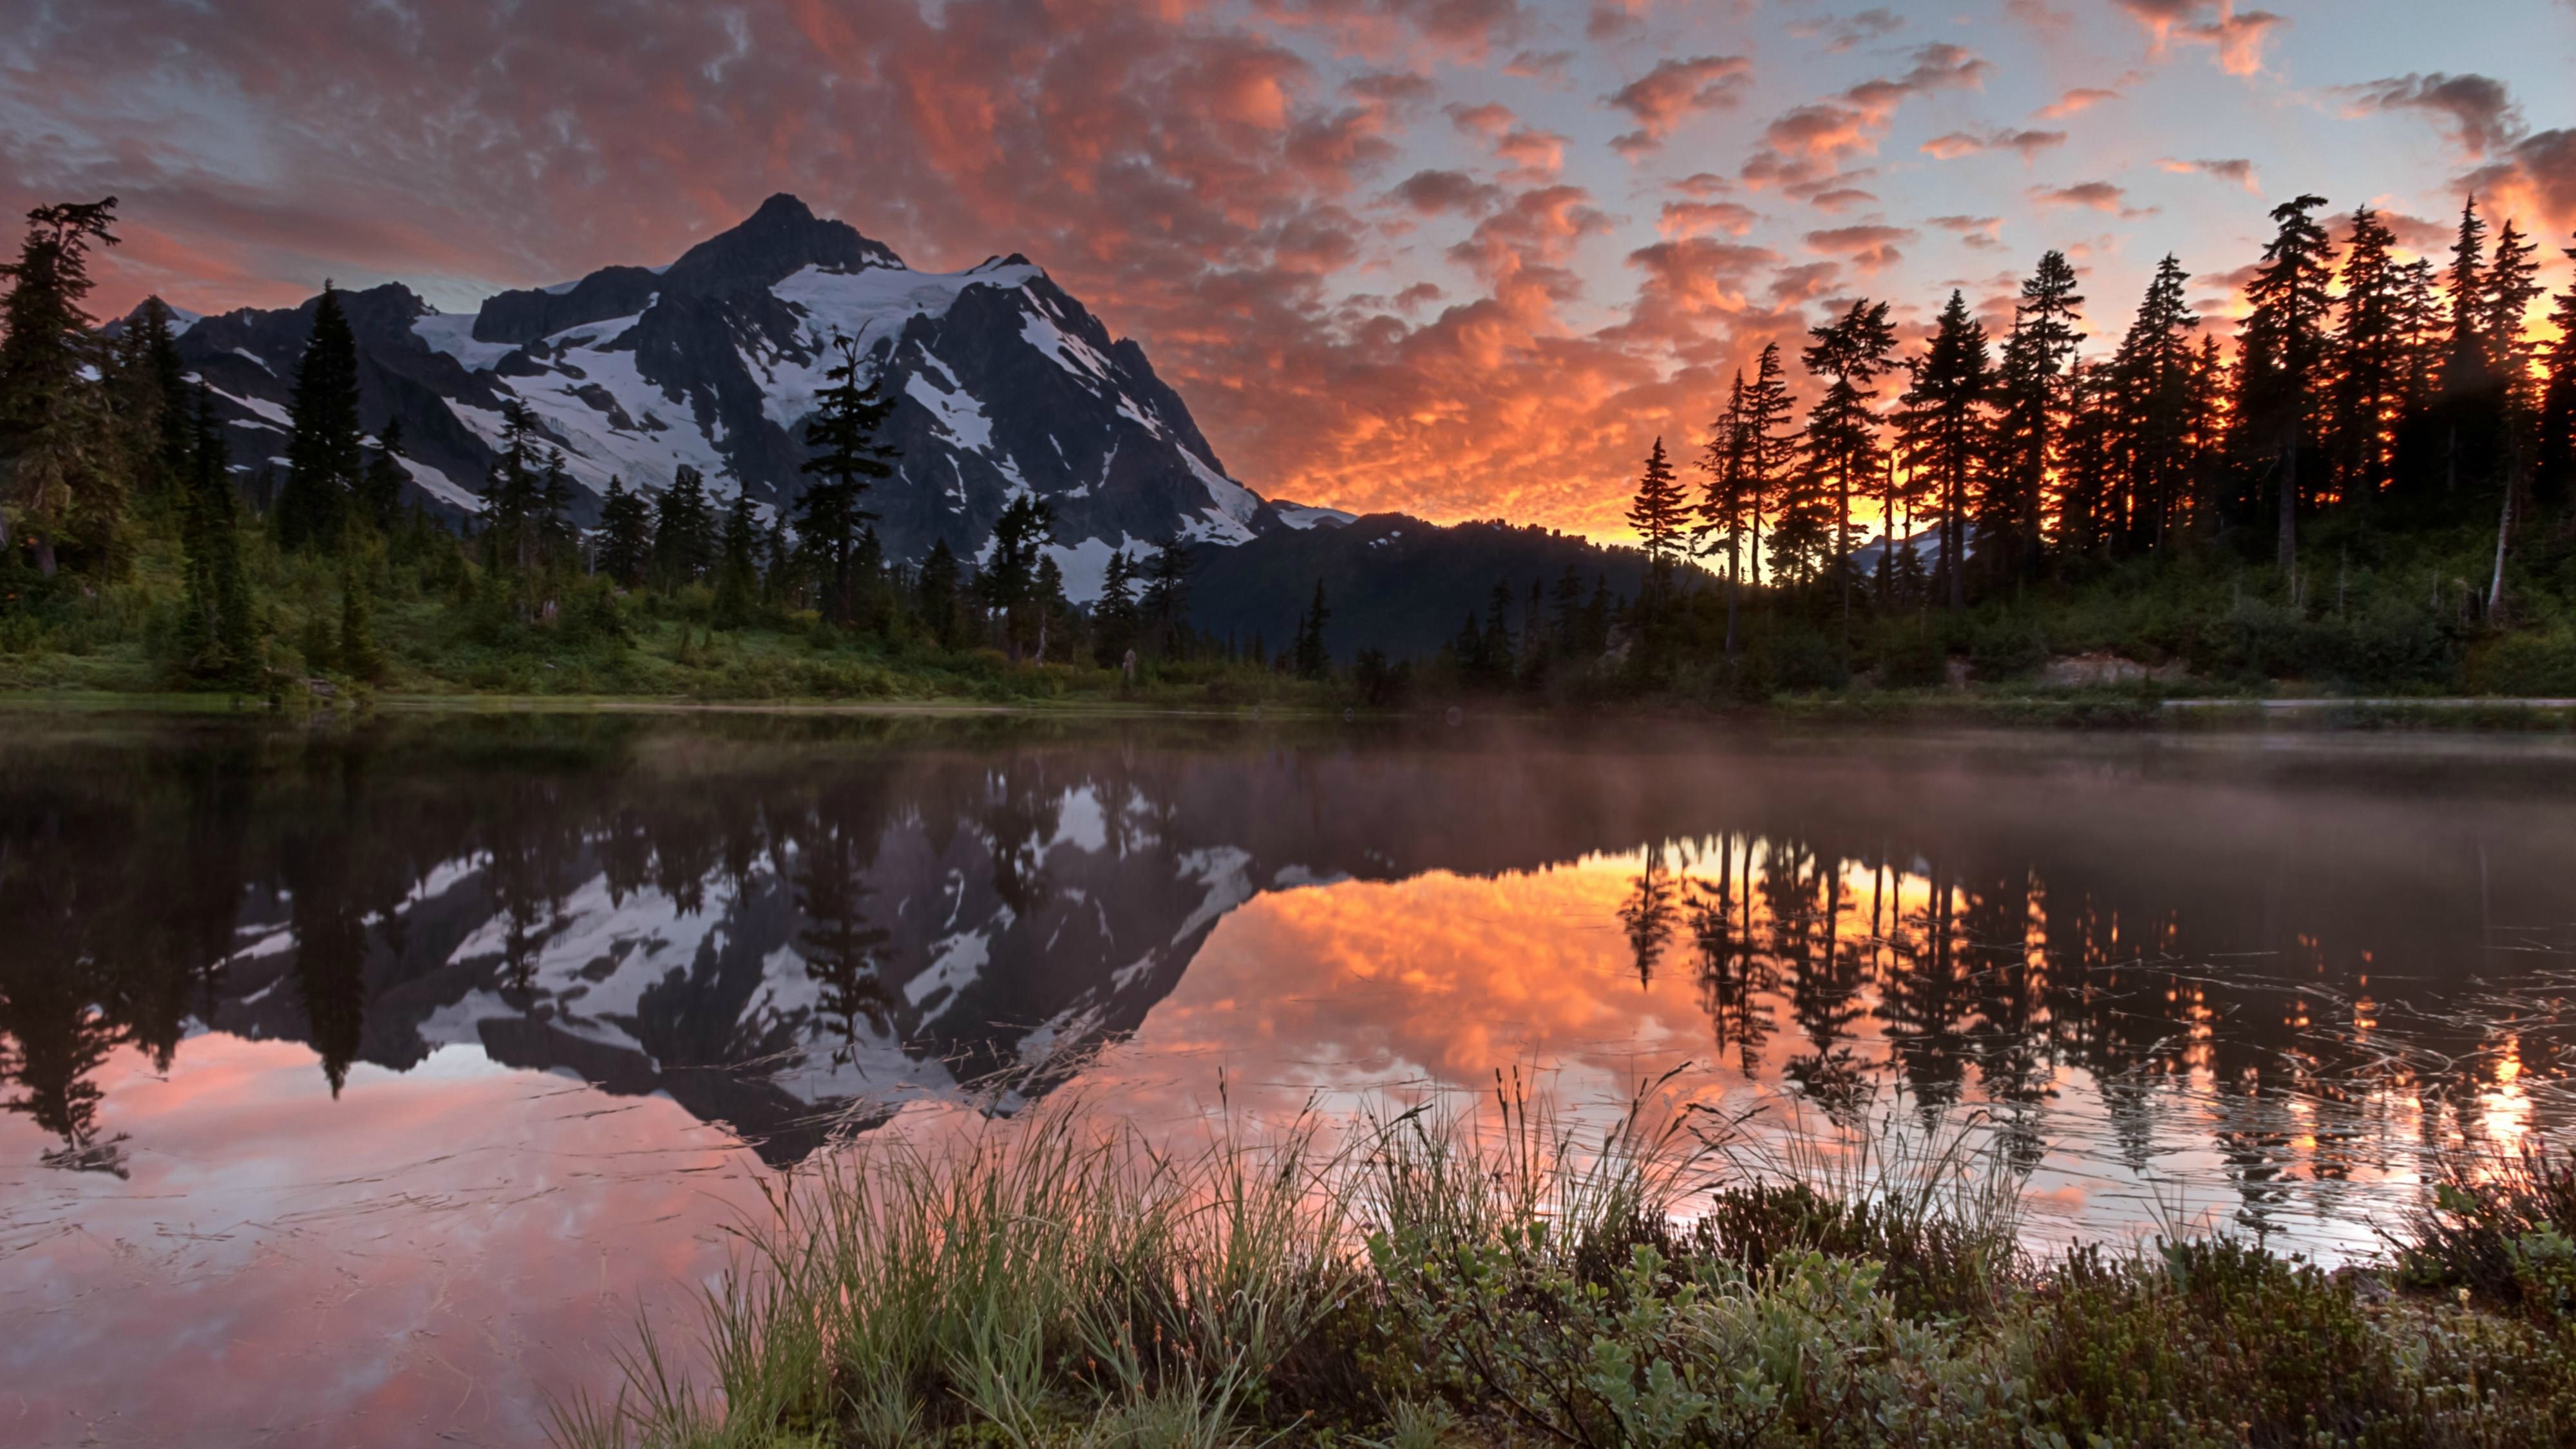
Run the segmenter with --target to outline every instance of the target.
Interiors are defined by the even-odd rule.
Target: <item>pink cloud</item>
[[[1752,82],[1750,61],[1740,56],[1703,55],[1686,59],[1666,59],[1606,98],[1605,103],[1630,115],[1637,128],[1611,141],[1614,149],[1632,157],[1657,149],[1676,127],[1695,113],[1733,107]]]

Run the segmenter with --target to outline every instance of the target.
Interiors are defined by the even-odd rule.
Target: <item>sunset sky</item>
[[[444,310],[618,262],[661,263],[785,189],[932,269],[1020,250],[1152,354],[1234,474],[1269,496],[1451,520],[1500,515],[1608,537],[1651,438],[1695,450],[1732,369],[1858,295],[1894,299],[1911,345],[1953,286],[2005,323],[2012,287],[2045,247],[2066,248],[2083,275],[2094,332],[2117,336],[2160,254],[2177,252],[2215,313],[2259,250],[2270,205],[2303,191],[2387,209],[2409,246],[2438,250],[2468,186],[2545,236],[2553,287],[2576,210],[2576,119],[2553,108],[2576,54],[2576,3],[2274,0],[2269,10],[2192,0],[1977,0],[1873,8],[1802,1],[1518,0],[925,0],[544,0],[0,0],[0,205],[118,195],[125,241],[104,271],[99,310],[121,310],[153,289],[192,311],[295,303],[320,285],[405,280]]]

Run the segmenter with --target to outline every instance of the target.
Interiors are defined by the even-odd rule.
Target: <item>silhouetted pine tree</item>
[[[961,601],[961,569],[956,557],[943,538],[934,541],[919,570],[917,588],[919,612],[932,637],[943,649],[955,649],[960,642],[958,624]]]
[[[188,475],[181,482],[180,519],[184,593],[175,652],[182,671],[198,683],[248,685],[256,660],[250,589],[242,567],[237,512],[226,444],[208,389],[201,382],[194,389]]]
[[[2105,493],[2111,511],[2105,543],[2116,554],[2163,545],[2186,490],[2190,463],[2190,420],[2194,363],[2192,337],[2199,321],[2183,290],[2189,274],[2171,254],[2162,259],[2132,324],[2104,376],[2104,405],[2113,412],[2105,465],[2115,474]]]
[[[1294,646],[1294,667],[1299,678],[1310,680],[1322,680],[1329,676],[1330,657],[1324,642],[1325,629],[1330,617],[1324,584],[1318,579],[1310,606],[1300,618]]]
[[[737,492],[727,511],[721,533],[715,583],[714,616],[719,625],[737,628],[751,621],[757,610],[760,576],[758,557],[761,541],[760,530],[747,492]]]
[[[824,616],[845,625],[852,620],[856,585],[851,564],[861,528],[876,518],[861,503],[872,481],[892,476],[896,450],[876,440],[893,411],[893,399],[881,397],[874,377],[862,382],[857,341],[837,336],[833,343],[841,358],[827,373],[828,386],[816,397],[816,413],[806,426],[805,441],[815,453],[801,467],[811,480],[795,505],[797,532],[816,558],[822,584]]]
[[[1752,583],[1762,583],[1762,548],[1766,514],[1781,505],[1797,452],[1797,437],[1791,420],[1794,410],[1777,342],[1766,344],[1758,359],[1755,379],[1747,392],[1745,419],[1747,441],[1741,489],[1748,503],[1748,566]]]
[[[2576,495],[2576,280],[2557,296],[2550,323],[2556,335],[2544,357],[2545,375],[2536,424],[2535,498],[2547,506],[2561,506]],[[2571,259],[2576,259],[2576,249],[2563,249]]]
[[[325,551],[338,547],[353,510],[352,501],[364,468],[356,342],[334,286],[326,280],[290,395],[286,477],[271,518],[280,546],[292,551]]]
[[[1146,562],[1144,576],[1146,581],[1139,602],[1141,637],[1158,652],[1174,658],[1185,652],[1188,640],[1187,623],[1188,572],[1191,558],[1190,549],[1176,533],[1157,541],[1155,554]]]
[[[2368,206],[2356,208],[2342,266],[2343,291],[2333,342],[2333,396],[2327,424],[2336,495],[2347,501],[2375,499],[2391,480],[2395,438],[2406,396],[2408,317],[2403,275],[2390,253],[2397,238]]]
[[[1810,330],[1811,341],[1801,358],[1809,373],[1829,381],[1808,412],[1804,438],[1808,468],[1821,485],[1829,480],[1830,494],[1819,491],[1816,501],[1826,509],[1830,525],[1829,575],[1841,594],[1846,633],[1850,609],[1853,493],[1875,481],[1883,461],[1878,441],[1878,424],[1869,404],[1876,394],[1870,384],[1889,367],[1896,341],[1887,303],[1856,300],[1839,320]]]
[[[2302,482],[2301,460],[2312,455],[2327,395],[2324,385],[2331,350],[2327,335],[2333,255],[2327,235],[2310,213],[2327,203],[2324,197],[2303,194],[2271,211],[2277,230],[2245,292],[2251,309],[2240,330],[2239,413],[2248,461],[2268,475],[2277,518],[2276,565],[2287,574],[2296,566],[2297,522],[2310,484]]]
[[[1118,668],[1127,652],[1136,642],[1139,624],[1139,613],[1134,590],[1132,565],[1124,550],[1114,551],[1106,567],[1101,595],[1092,610],[1096,660],[1105,667]]]
[[[90,374],[108,361],[92,330],[95,322],[81,306],[94,286],[87,267],[91,246],[113,246],[114,197],[98,203],[39,206],[28,213],[29,228],[17,260],[0,267],[10,291],[0,306],[0,501],[15,513],[14,536],[9,511],[0,511],[0,549],[23,541],[44,577],[55,575],[60,549],[71,547],[105,570],[121,567],[126,503],[125,466],[109,399]]]
[[[1952,609],[1963,608],[1968,505],[1974,494],[1986,436],[1985,411],[1994,376],[1985,329],[1968,311],[1962,293],[1954,289],[1923,355],[1913,362],[1898,424],[1910,466],[1929,481],[1941,525],[1934,579]]]
[[[705,492],[703,476],[695,467],[680,465],[670,485],[654,502],[653,571],[658,583],[665,589],[680,589],[706,578],[715,562],[717,543],[712,509]]]
[[[1977,516],[1979,547],[1990,571],[2000,578],[2028,577],[2038,569],[2045,543],[2044,506],[2048,472],[2055,462],[2069,384],[2067,373],[2082,335],[2075,327],[2084,299],[2076,293],[2077,278],[2063,252],[2050,250],[2022,286],[2013,330],[2005,345],[1995,391],[1997,411]]]
[[[652,508],[643,494],[626,490],[620,477],[612,475],[602,504],[596,536],[595,570],[619,588],[642,587],[652,558]]]

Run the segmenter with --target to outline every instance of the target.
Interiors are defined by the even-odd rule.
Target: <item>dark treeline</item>
[[[1779,342],[1733,380],[1688,476],[1657,440],[1626,517],[1659,566],[1640,596],[1615,608],[1608,640],[1630,688],[1701,685],[1721,694],[1836,685],[1865,670],[1883,684],[1940,684],[1955,661],[1990,679],[2026,672],[2056,653],[2099,648],[2221,679],[2303,677],[2360,687],[2566,693],[2576,688],[2576,646],[2566,606],[2576,574],[2576,290],[2557,298],[2550,344],[2533,339],[2537,245],[2510,220],[2492,237],[2473,200],[2464,206],[2448,264],[2399,260],[2396,235],[2366,206],[2334,237],[2316,217],[2325,200],[2305,194],[2271,211],[2275,233],[2243,289],[2247,308],[2228,347],[2187,301],[2182,263],[2166,256],[2114,348],[2085,353],[2087,301],[2066,255],[2049,251],[2021,287],[2008,333],[1993,339],[1957,291],[1910,350],[1882,301],[1862,299],[1811,332],[1798,356],[1810,388],[1802,413]],[[1452,648],[1466,678],[1498,683],[1486,625]]]

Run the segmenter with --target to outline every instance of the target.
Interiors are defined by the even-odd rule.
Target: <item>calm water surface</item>
[[[769,1185],[856,1135],[946,1127],[1070,1091],[1158,1132],[1194,1132],[1219,1099],[1262,1114],[1476,1092],[1518,1067],[1574,1110],[1608,1115],[1639,1082],[1679,1066],[1678,1089],[1764,1123],[1979,1110],[2031,1176],[2037,1237],[2128,1233],[2175,1214],[2337,1256],[2369,1251],[2436,1155],[2565,1134],[2576,1111],[2576,752],[2518,742],[1982,736],[1778,742],[1717,733],[1058,728],[959,722],[465,720],[312,735],[208,725],[0,720],[0,1443],[521,1444],[541,1437],[544,1396],[604,1382],[638,1312],[683,1313]]]

